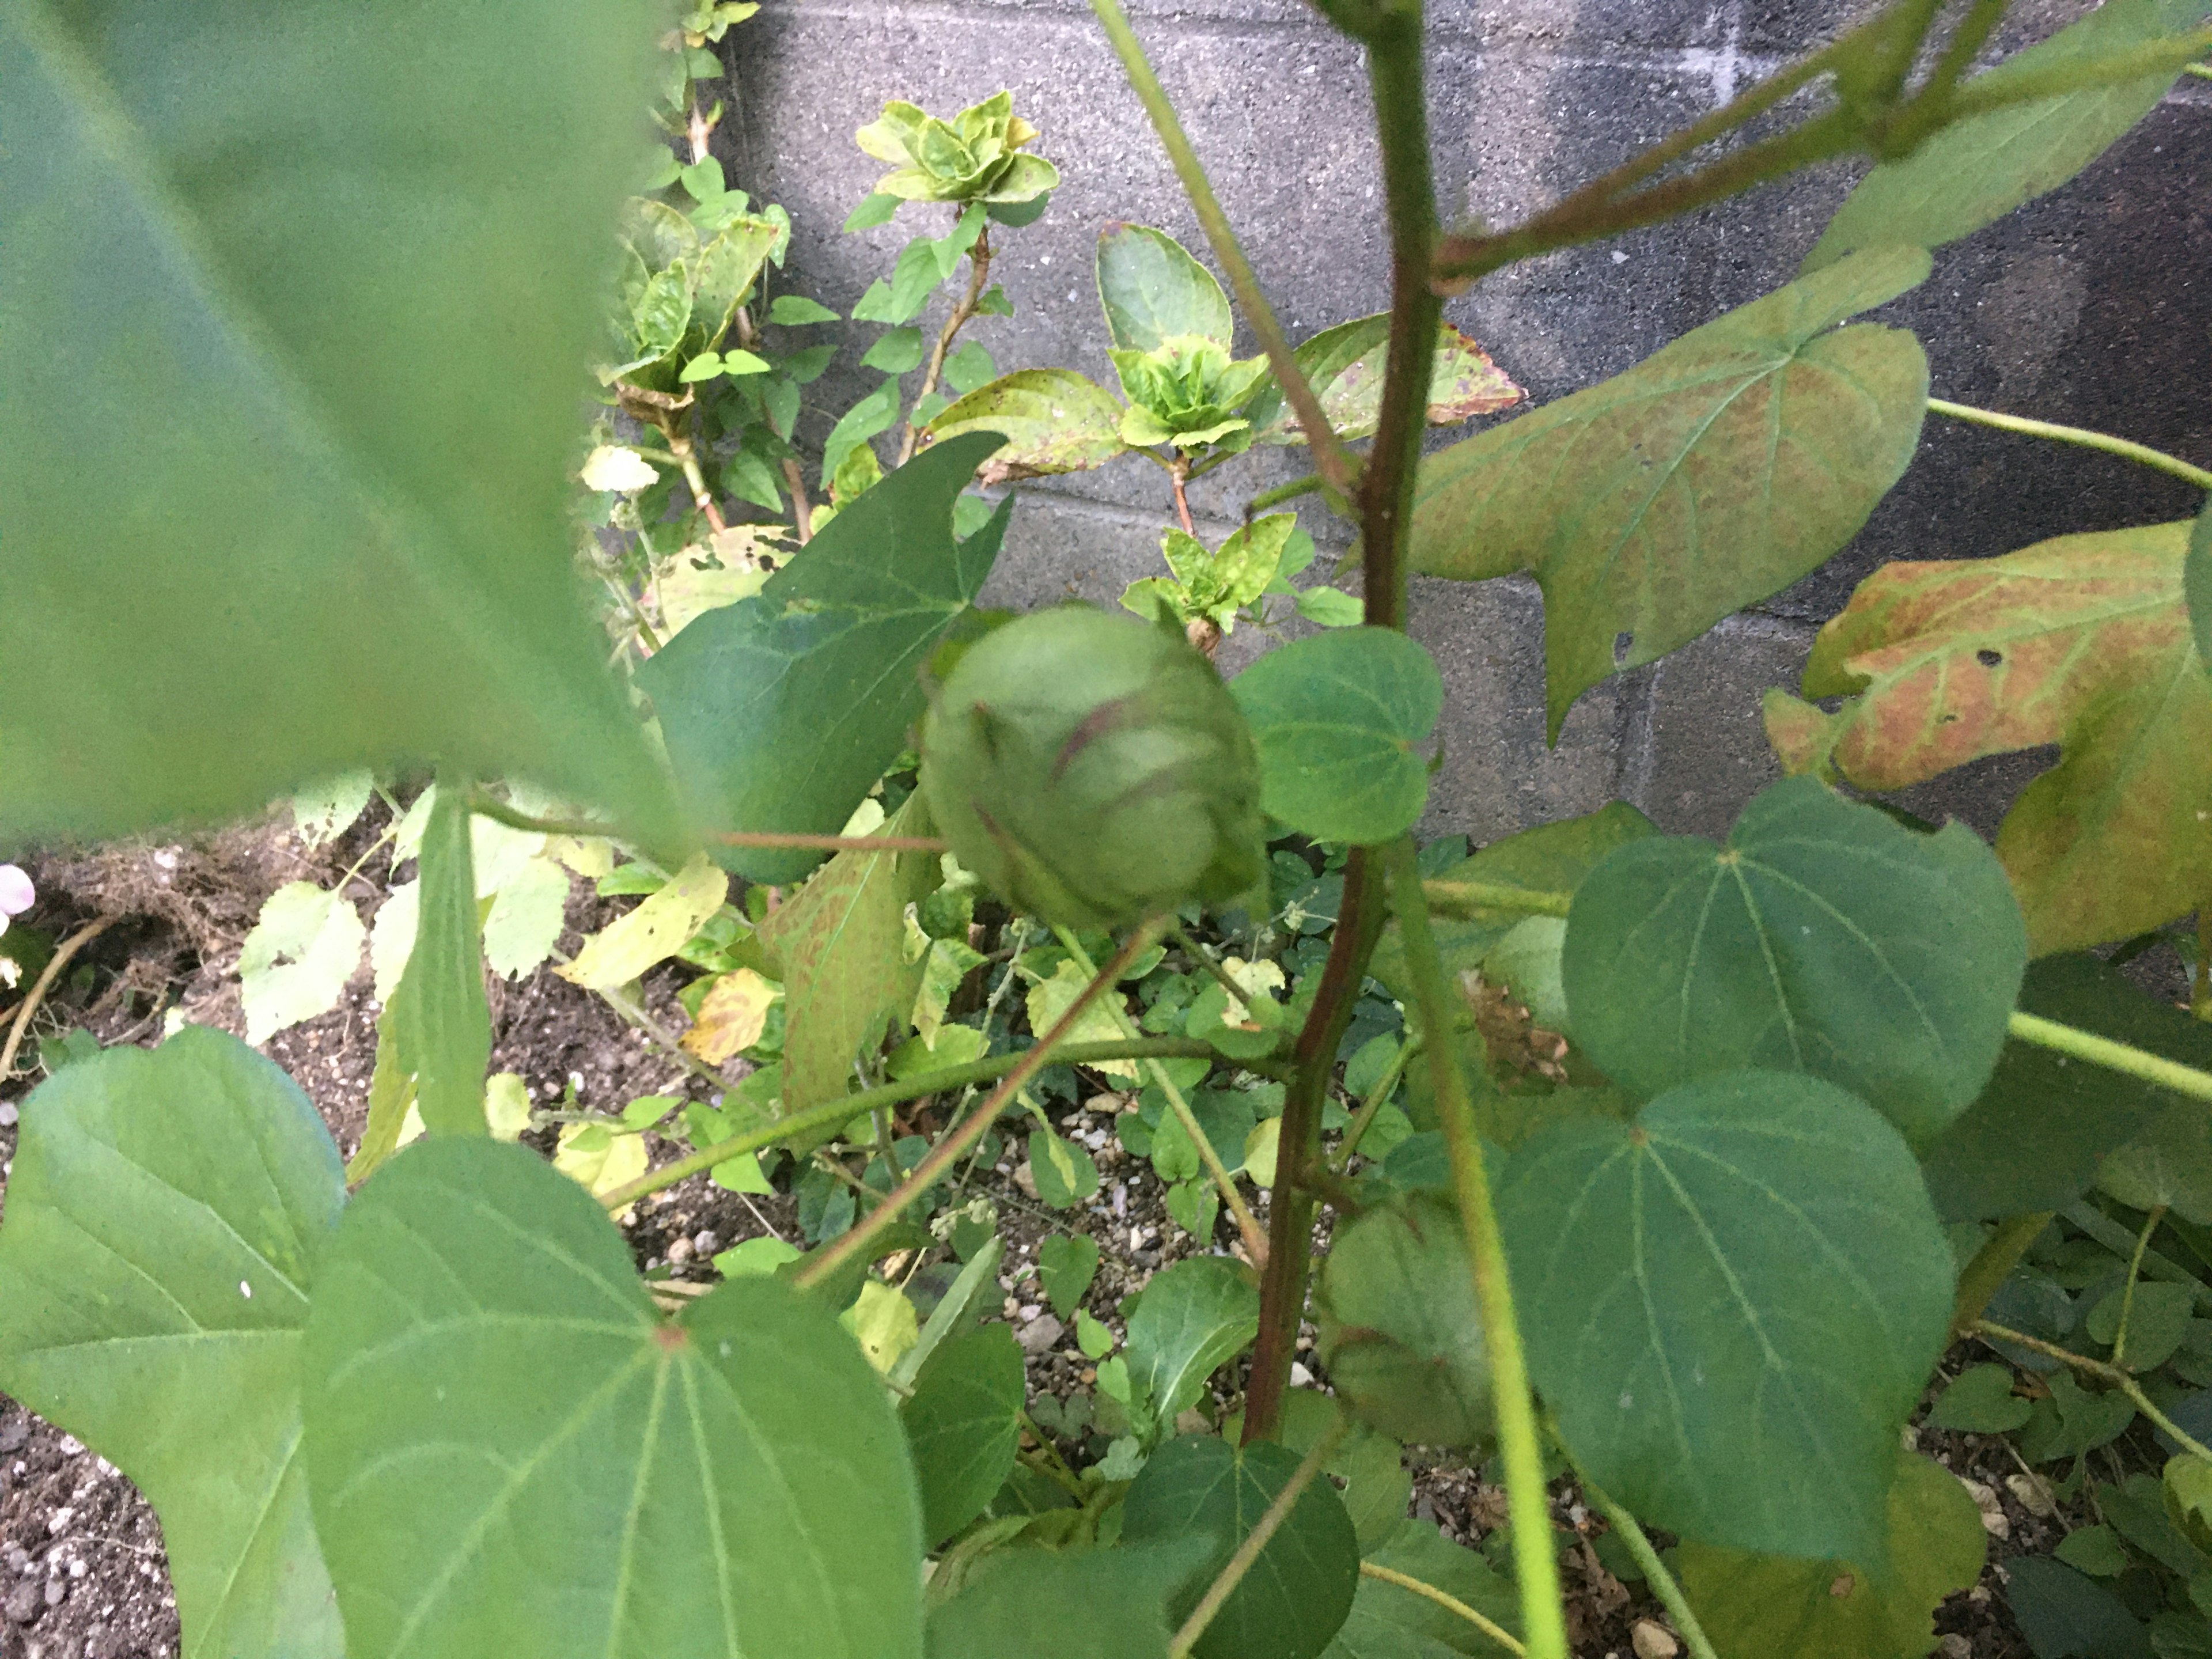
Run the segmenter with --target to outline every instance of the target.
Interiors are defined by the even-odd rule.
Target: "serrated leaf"
[[[239,963],[247,1041],[258,1045],[288,1027],[317,1018],[333,1010],[359,963],[367,933],[352,902],[341,894],[301,881],[285,884],[270,895],[245,942]]]
[[[1358,1582],[1358,1554],[1354,1529],[1334,1485],[1320,1479],[1308,1486],[1191,1650],[1196,1659],[1316,1659],[1345,1622]],[[1206,1569],[1186,1583],[1170,1608],[1178,1624],[1295,1473],[1300,1459],[1286,1448],[1263,1441],[1234,1449],[1219,1438],[1205,1435],[1176,1439],[1153,1454],[1125,1498],[1122,1537],[1128,1544],[1176,1543],[1209,1537],[1214,1547]]]
[[[939,642],[964,621],[998,552],[1012,505],[963,542],[951,535],[952,504],[998,440],[980,433],[937,444],[860,495],[768,581],[758,596],[702,616],[638,670],[638,678],[657,707],[676,769],[708,821],[733,829],[836,833],[898,753],[926,703],[919,673]],[[763,850],[722,854],[726,866],[756,881],[793,882],[821,860],[817,852]]]
[[[731,1280],[665,1322],[634,1274],[627,1243],[590,1197],[525,1149],[488,1142],[428,1141],[411,1148],[356,1195],[321,1262],[303,1370],[313,1515],[346,1624],[348,1659],[476,1659],[487,1653],[526,1652],[545,1659],[632,1659],[729,1651],[921,1659],[919,1509],[902,1436],[879,1381],[827,1309],[769,1277]]]
[[[933,443],[969,433],[990,432],[1003,435],[1006,445],[980,469],[978,482],[987,487],[1011,481],[1086,470],[1105,464],[1127,449],[1118,428],[1124,406],[1110,392],[1073,369],[1045,368],[1018,371],[992,381],[957,398],[929,422],[926,435]]]
[[[1097,287],[1114,347],[1126,350],[1153,352],[1174,337],[1203,337],[1226,349],[1231,343],[1233,325],[1229,302],[1218,281],[1170,235],[1149,227],[1113,222],[1100,232],[1096,262]]]
[[[1690,1084],[1647,1105],[1634,1121],[1556,1124],[1510,1155],[1498,1195],[1499,1218],[1520,1305],[1531,1376],[1589,1474],[1645,1521],[1707,1544],[1814,1558],[1872,1559],[1881,1547],[1899,1431],[1944,1346],[1952,1305],[1954,1261],[1903,1138],[1870,1107],[1817,1079],[1752,1071]]]
[[[1870,1568],[1840,1560],[1807,1560],[1728,1550],[1686,1540],[1680,1551],[1681,1587],[1722,1659],[1923,1659],[1936,1644],[1932,1614],[1944,1597],[1975,1585],[1987,1554],[1987,1538],[1975,1503],[1957,1477],[1927,1456],[1900,1454],[1887,1498],[1887,1542]]]
[[[483,950],[494,973],[515,980],[533,972],[549,958],[563,929],[566,904],[571,886],[568,870],[555,858],[534,855],[523,862],[497,889],[483,925]]]
[[[924,1540],[939,1545],[983,1511],[1014,1468],[1022,1433],[1021,1416],[1027,1390],[1024,1356],[1007,1324],[994,1322],[943,1340],[915,1375],[912,1395],[900,1407],[900,1417],[910,1444],[921,1498]]]
[[[325,781],[319,786],[295,795],[291,802],[295,828],[310,848],[329,843],[352,826],[367,805],[374,790],[374,776],[367,770],[356,769]]]
[[[1838,325],[1919,284],[1930,269],[1923,250],[1873,249],[1694,329],[1629,372],[1493,428],[1425,459],[1417,485],[1410,562],[1419,572],[1472,580],[1529,570],[1545,592],[1547,730],[1554,740],[1569,707],[1586,690],[1620,671],[1656,659],[1696,638],[1722,617],[1784,588],[1845,545],[1911,459],[1924,413],[1928,365],[1917,339],[1903,331],[1872,324]]]
[[[1575,1040],[1597,1066],[1632,1093],[1650,1097],[1701,1077],[1749,1066],[1826,1078],[1874,1104],[1917,1145],[1931,1141],[1973,1101],[1988,1080],[2004,1042],[2027,959],[2027,937],[2002,871],[1986,844],[1960,823],[1929,836],[1908,830],[1875,808],[1843,799],[1811,777],[1774,783],[1743,809],[1723,849],[1700,837],[1650,837],[1612,852],[1577,889],[1560,968]]]
[[[1024,1007],[1032,1031],[1042,1032],[1052,1028],[1086,990],[1091,979],[1070,958],[1059,962],[1051,978],[1035,983],[1024,995]],[[1119,989],[1112,989],[1087,1008],[1067,1035],[1067,1040],[1075,1042],[1110,1042],[1122,1039],[1123,1029],[1105,1003],[1107,996],[1119,997]],[[1132,1060],[1097,1062],[1087,1069],[1132,1079],[1139,1077],[1139,1062]]]
[[[1163,1429],[1199,1398],[1212,1372],[1252,1342],[1258,1330],[1259,1293],[1237,1263],[1228,1258],[1206,1256],[1176,1262],[1152,1277],[1127,1324],[1127,1354],[1131,1376]]]
[[[2197,658],[2181,588],[2190,526],[2179,523],[2058,538],[1998,558],[1887,565],[1861,584],[1844,611],[1821,629],[1802,685],[1808,697],[1859,694],[1835,714],[1821,741],[1840,776],[1870,790],[1899,789],[1981,757],[2057,742],[2062,759],[2022,790],[2000,830],[1996,845],[2019,896],[2036,953],[2076,949],[2148,931],[2192,910],[2212,884],[2212,774],[2200,762],[2212,749],[2212,691]],[[1783,757],[1791,770],[1805,757],[1794,750]]]
[[[614,989],[629,983],[680,950],[722,906],[727,896],[728,877],[701,854],[635,908],[586,940],[573,961],[556,969],[562,978],[589,989]]]
[[[161,1518],[183,1632],[183,1659],[339,1659],[345,1648],[310,1516],[300,1449],[299,1347],[317,1261],[345,1197],[336,1148],[307,1097],[275,1066],[214,1030],[188,1027],[151,1052],[123,1046],[62,1071],[25,1101],[0,1237],[0,1386],[110,1459],[143,1491]]]
[[[2157,105],[2178,76],[2174,70],[2137,79],[2093,87],[1978,114],[1939,131],[1907,156],[1877,166],[1844,202],[1806,260],[1806,270],[1817,270],[1858,248],[1904,242],[1932,248],[1970,234],[2071,179]],[[1970,83],[1993,91],[2014,77],[2063,67],[2093,70],[2100,61],[2190,28],[2205,15],[2203,0],[2106,0],[2106,3]]]
[[[1261,764],[1262,806],[1271,817],[1316,839],[1371,845],[1395,837],[1417,820],[1427,798],[1429,757],[1423,750],[1443,707],[1443,684],[1435,663],[1423,647],[1395,629],[1364,626],[1307,637],[1267,653],[1230,683],[1231,692],[1249,724]]]
[[[0,368],[11,392],[0,410],[0,588],[19,598],[0,613],[0,834],[33,842],[115,836],[167,823],[232,819],[319,777],[434,760],[485,776],[526,775],[666,830],[667,787],[601,657],[571,570],[565,461],[609,267],[610,241],[652,29],[639,9],[545,1],[516,10],[419,16],[374,3],[321,19],[312,49],[255,5],[204,4],[155,21],[15,6],[0,21],[0,198],[9,204],[0,245]],[[74,478],[104,477],[102,534],[88,535]],[[346,74],[307,72],[302,52]]]

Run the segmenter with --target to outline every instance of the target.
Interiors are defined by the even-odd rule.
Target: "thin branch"
[[[1317,1441],[1229,1559],[1176,1635],[1169,1648],[1169,1659],[1185,1659],[1228,1600],[1349,1431],[1349,1421],[1342,1417]]]
[[[2200,1101],[2212,1103],[2212,1073],[2185,1066],[2141,1048],[2017,1010],[2009,1016],[2008,1033],[2012,1037],[2152,1083]]]
[[[1425,1599],[1474,1625],[1488,1638],[1516,1656],[1526,1655],[1526,1647],[1505,1629],[1466,1603],[1439,1589],[1410,1575],[1363,1559],[1359,1565],[1361,1575],[1398,1586]]]
[[[888,836],[846,836],[799,832],[768,832],[709,831],[702,838],[717,844],[744,848],[818,849],[834,851],[876,851],[942,853],[951,850],[951,843],[939,838]],[[484,791],[471,791],[468,803],[471,811],[523,831],[585,838],[619,838],[623,833],[620,825],[599,820],[544,817],[526,814]]]
[[[100,918],[70,936],[56,951],[15,1012],[4,1044],[0,1044],[0,1083],[10,1078],[20,1046],[40,1006],[61,973],[81,950],[122,919],[119,915]]]
[[[2154,1404],[2131,1374],[2115,1365],[2061,1348],[2049,1342],[1984,1319],[1976,1322],[1972,1333],[1990,1343],[2008,1343],[2060,1360],[2074,1369],[2119,1389],[2143,1415],[2187,1451],[2212,1462],[2212,1451],[2181,1428]]]
[[[2090,429],[2048,422],[1930,398],[1927,401],[1928,412],[2010,432],[2068,443],[2134,460],[2203,489],[2212,490],[2212,471],[2193,465],[2179,459],[2136,442]]]
[[[793,501],[795,538],[802,548],[810,542],[812,532],[812,512],[806,489],[803,470],[796,458],[786,457],[781,463],[781,472]]]
[[[1330,1166],[1337,1174],[1344,1173],[1376,1115],[1394,1093],[1407,1064],[1423,1048],[1423,1038],[1409,1036],[1401,1046],[1347,1127]]]
[[[1633,1516],[1589,1480],[1577,1467],[1575,1475],[1583,1492],[1626,1544],[1691,1651],[1692,1659],[1716,1659],[1714,1650],[1678,1583]]]
[[[993,258],[988,225],[969,251],[971,270],[967,289],[955,307],[933,344],[916,400],[917,405],[936,391],[950,346],[961,328],[976,314]],[[896,464],[902,466],[912,458],[920,440],[920,428],[908,418]]]
[[[1350,495],[1358,471],[1328,419],[1304,375],[1215,195],[1203,167],[1118,0],[1091,0],[1091,4],[1165,149],[1251,327],[1265,351],[1276,380],[1306,435],[1317,470],[1340,495]]]
[[[601,989],[596,993],[618,1017],[653,1041],[670,1060],[720,1091],[732,1087],[730,1080],[720,1071],[683,1048],[679,1039],[639,1004],[617,989]]]

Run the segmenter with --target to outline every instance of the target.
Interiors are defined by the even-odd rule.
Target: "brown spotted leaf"
[[[1379,421],[1389,319],[1385,313],[1349,321],[1324,331],[1299,345],[1293,354],[1338,436],[1349,440],[1372,435]],[[1441,326],[1431,376],[1427,419],[1431,425],[1449,426],[1510,406],[1526,397],[1525,391],[1504,374],[1474,340],[1448,323]],[[1271,385],[1249,410],[1258,434],[1255,441],[1274,444],[1302,444],[1305,436],[1279,389]]]
[[[2182,523],[2058,538],[2002,557],[1980,561],[1889,564],[1863,583],[1844,612],[1824,627],[1805,671],[1807,697],[1858,694],[1822,727],[1794,699],[1771,701],[1769,737],[1792,770],[1828,763],[1848,781],[1874,790],[1899,789],[1982,757],[2057,743],[2062,759],[2021,792],[1996,839],[2039,955],[2132,936],[2195,909],[2212,881],[2212,686],[2200,668],[2182,589],[2190,525]]]
[[[1073,369],[1044,368],[1018,371],[982,386],[941,410],[925,432],[931,443],[967,432],[987,431],[1002,434],[1009,441],[981,468],[978,481],[988,486],[1026,478],[1088,470],[1104,465],[1128,449],[1119,431],[1123,404],[1103,388]]]

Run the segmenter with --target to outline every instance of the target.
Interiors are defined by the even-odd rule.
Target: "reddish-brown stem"
[[[1195,537],[1194,520],[1188,502],[1186,488],[1190,471],[1189,458],[1179,454],[1169,469],[1175,505],[1182,528],[1186,534]]]
[[[811,505],[805,484],[803,471],[796,458],[786,458],[781,463],[781,471],[793,501],[796,539],[802,547],[810,541],[812,532]]]
[[[955,307],[933,345],[916,400],[917,404],[935,392],[953,339],[963,325],[975,316],[987,283],[993,255],[988,225],[969,251],[970,275],[965,293]],[[911,459],[919,443],[920,429],[911,419],[908,422],[896,462],[902,465]]]

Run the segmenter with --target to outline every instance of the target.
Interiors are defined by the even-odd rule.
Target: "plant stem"
[[[717,1089],[726,1090],[731,1086],[730,1080],[717,1069],[682,1048],[679,1039],[659,1022],[644,1007],[618,989],[604,989],[596,993],[621,1019],[649,1037],[672,1061]]]
[[[1562,918],[1569,916],[1573,895],[1570,892],[1529,890],[1509,884],[1427,879],[1422,885],[1430,908],[1456,917],[1483,909],[1498,909]]]
[[[2212,66],[2198,64],[2191,64],[2185,66],[2185,72],[2191,76],[2212,81]]]
[[[1507,1631],[1471,1607],[1439,1589],[1409,1575],[1364,1559],[1359,1564],[1360,1575],[1402,1588],[1443,1607],[1470,1623],[1494,1642],[1516,1656],[1526,1655],[1526,1647]]]
[[[121,919],[118,915],[99,918],[68,938],[56,951],[16,1009],[4,1043],[0,1043],[0,1083],[10,1078],[20,1046],[37,1011],[53,983],[77,953]]]
[[[801,548],[809,544],[812,532],[812,513],[805,485],[803,470],[796,458],[785,458],[781,464],[781,471],[793,501],[795,538]]]
[[[1996,1291],[2017,1264],[2027,1247],[2052,1219],[2052,1212],[2026,1212],[2004,1218],[1960,1274],[1951,1329],[1954,1337],[1968,1334]]]
[[[1677,1582],[1633,1516],[1577,1469],[1577,1478],[1585,1494],[1622,1538],[1687,1646],[1692,1659],[1716,1659],[1715,1651]]]
[[[2162,1204],[2154,1206],[2148,1213],[2131,1257],[2124,1291],[2122,1305],[2114,1338],[2112,1364],[2124,1369],[2124,1353],[2136,1290],[2140,1279],[2144,1255],[2152,1235],[2166,1214],[2166,1206]]]
[[[939,838],[888,836],[849,836],[803,832],[760,832],[709,831],[704,838],[718,844],[745,848],[799,848],[838,851],[879,851],[943,853],[951,849],[949,842]],[[621,825],[598,820],[542,817],[526,814],[485,792],[477,789],[470,793],[468,803],[471,811],[523,831],[585,838],[621,838]]]
[[[966,290],[955,307],[933,346],[916,399],[916,405],[936,391],[945,362],[952,342],[962,327],[975,316],[985,286],[993,258],[988,223],[969,251],[970,274]],[[902,465],[912,458],[919,441],[920,429],[909,417],[901,444],[896,465]]]
[[[1419,1037],[1408,1037],[1404,1041],[1349,1125],[1329,1167],[1339,1175],[1346,1171],[1362,1139],[1382,1105],[1388,1103],[1411,1059],[1420,1051],[1424,1044]]]
[[[2134,1236],[2087,1200],[2077,1200],[2057,1212],[2071,1224],[2116,1253],[2130,1250]],[[2147,1276],[2188,1289],[2200,1313],[2212,1314],[2212,1290],[2187,1268],[2153,1248],[2143,1252],[2143,1268]]]
[[[1247,501],[1245,514],[1247,519],[1286,501],[1323,490],[1327,483],[1318,472],[1313,472],[1263,491]]]
[[[1349,1421],[1341,1418],[1317,1441],[1229,1559],[1171,1641],[1168,1659],[1185,1659],[1324,1466],[1350,1431]]]
[[[2191,1012],[2193,1018],[2212,1022],[2212,899],[2200,904],[2197,924],[2197,953],[2191,993]]]
[[[1170,1107],[1194,1145],[1237,1225],[1249,1256],[1255,1267],[1265,1267],[1267,1237],[1246,1202],[1220,1156],[1197,1121],[1179,1086],[1175,1083],[1158,1059],[1146,1061]],[[1082,972],[1095,978],[1097,970],[1073,930],[1055,925],[1053,932]],[[1105,997],[1104,1005],[1126,1037],[1134,1042],[1139,1035],[1117,994]],[[1180,926],[1170,926],[1170,931],[1181,937]]]
[[[1169,467],[1174,503],[1181,526],[1186,535],[1195,536],[1194,520],[1188,503],[1186,487],[1191,467],[1189,458],[1179,453]]]
[[[1338,492],[1349,495],[1358,470],[1322,410],[1212,188],[1205,171],[1118,0],[1091,0],[1092,7],[1163,144],[1250,326],[1262,346],[1276,380],[1305,434],[1318,471]]]
[[[2212,1075],[2138,1048],[2017,1010],[2009,1016],[2008,1034],[2014,1038],[2155,1084],[2195,1099],[2212,1103]]]
[[[1115,984],[1131,963],[1158,940],[1165,926],[1164,918],[1155,918],[1138,926],[1101,973],[1093,977],[1059,1019],[1018,1060],[990,1095],[968,1119],[949,1132],[875,1211],[812,1255],[792,1279],[797,1289],[810,1289],[863,1252],[877,1233],[930,1188],[1017,1097],[1021,1089],[1043,1066],[1102,993]],[[839,1104],[850,1105],[858,1097],[848,1097]]]
[[[2058,1359],[2072,1368],[2118,1388],[2145,1417],[2189,1452],[2212,1462],[2212,1451],[2177,1425],[2144,1392],[2133,1376],[2115,1365],[2076,1353],[1984,1319],[1976,1322],[1972,1332],[1987,1341],[2008,1343]]]
[[[1019,1066],[1024,1054],[1002,1054],[905,1079],[827,1102],[780,1119],[775,1122],[709,1146],[673,1163],[652,1170],[607,1195],[608,1208],[620,1207],[736,1157],[766,1148],[793,1135],[841,1124],[876,1109],[1001,1078]],[[1224,1058],[1202,1042],[1176,1038],[1142,1038],[1131,1042],[1065,1044],[1058,1051],[1062,1063],[1085,1066],[1100,1060],[1155,1057]]]
[[[1437,1115],[1444,1133],[1490,1358],[1524,1628],[1535,1659],[1566,1659],[1567,1650],[1540,1445],[1507,1265],[1467,1083],[1450,1042],[1440,1040],[1453,1027],[1454,1003],[1431,927],[1413,842],[1403,836],[1387,849],[1395,908],[1424,1030]]]
[[[2097,431],[2039,421],[1931,398],[1927,400],[1927,410],[1931,413],[2010,432],[2042,438],[2097,450],[2136,461],[2205,489],[2212,490],[2212,473],[2148,447]]]

